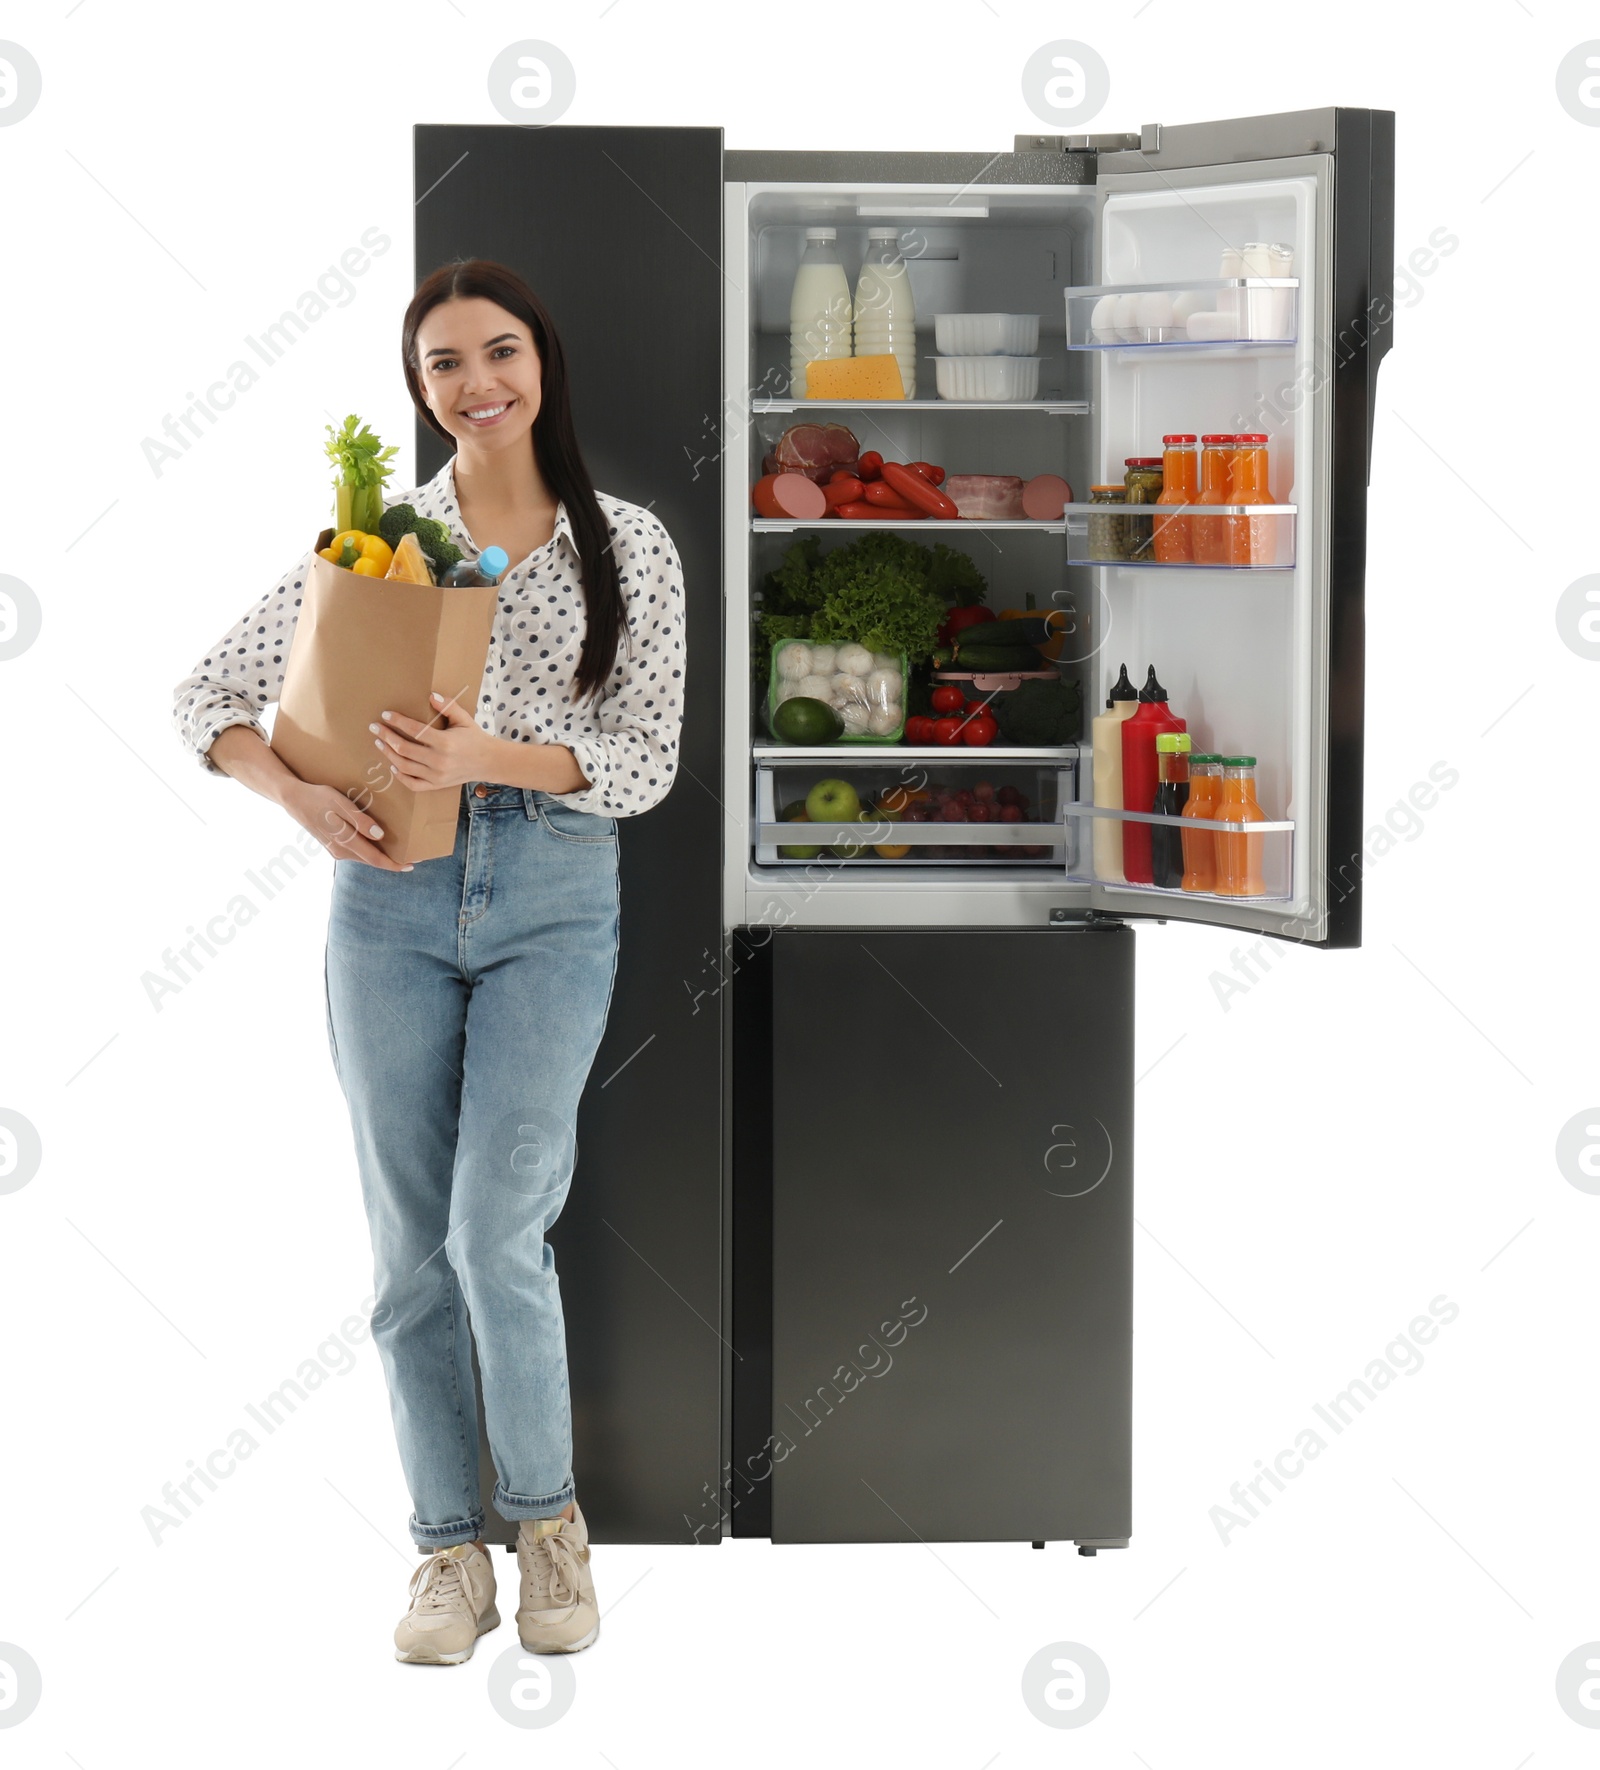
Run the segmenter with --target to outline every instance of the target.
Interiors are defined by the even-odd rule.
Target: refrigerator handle
[[[1339,114],[1341,124],[1347,116],[1361,119],[1366,125],[1365,151],[1346,157],[1344,130],[1340,130],[1338,176],[1345,180],[1359,180],[1367,221],[1366,257],[1368,266],[1366,364],[1366,483],[1370,485],[1373,430],[1376,407],[1376,383],[1380,362],[1392,346],[1394,311],[1394,112],[1376,110]]]

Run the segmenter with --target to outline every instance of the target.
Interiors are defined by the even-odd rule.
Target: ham
[[[940,488],[954,502],[961,517],[972,520],[1021,520],[1024,515],[1022,496],[1024,481],[1018,476],[964,474],[948,476]]]
[[[854,467],[859,455],[859,444],[853,433],[845,426],[837,424],[807,424],[793,425],[785,430],[763,465],[764,471],[799,473],[819,484],[823,484],[838,467]]]

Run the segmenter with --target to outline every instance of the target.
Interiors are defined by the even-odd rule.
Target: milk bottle
[[[806,243],[796,275],[791,298],[790,334],[791,356],[791,398],[806,398],[805,364],[816,359],[849,357],[852,353],[852,307],[848,283],[835,248],[836,229],[826,227],[806,228]]]
[[[915,309],[907,268],[900,251],[898,230],[890,226],[868,229],[868,246],[856,287],[854,302],[854,355],[861,356],[892,354],[897,358],[907,400],[915,397],[916,366]]]

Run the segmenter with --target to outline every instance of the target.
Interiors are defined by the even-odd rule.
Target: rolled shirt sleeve
[[[673,784],[678,766],[685,682],[683,573],[676,549],[663,524],[645,512],[638,521],[623,523],[624,534],[615,545],[626,608],[627,637],[598,706],[586,716],[598,730],[555,738],[568,745],[590,786],[555,798],[576,810],[615,817],[638,815],[660,802]]]
[[[207,752],[218,733],[232,725],[245,724],[267,741],[260,715],[278,698],[314,551],[308,551],[208,652],[174,690],[173,723],[183,744],[209,773],[224,774]]]

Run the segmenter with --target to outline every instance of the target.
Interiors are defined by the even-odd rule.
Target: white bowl
[[[995,355],[1028,356],[1038,349],[1039,315],[994,313],[990,314],[939,314],[934,316],[936,348],[940,354],[951,356],[976,356]]]
[[[1026,401],[1037,396],[1041,358],[1035,356],[1007,355],[951,356],[933,357],[938,397],[952,401]]]

